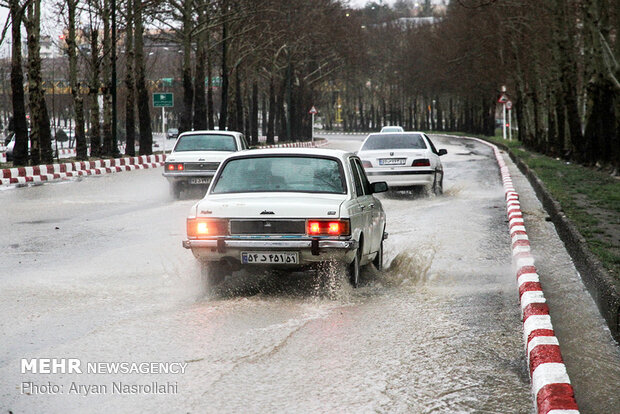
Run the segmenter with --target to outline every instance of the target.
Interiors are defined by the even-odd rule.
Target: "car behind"
[[[440,157],[448,152],[444,149],[437,150],[428,136],[421,132],[403,132],[399,133],[385,133],[371,134],[366,138],[358,152],[370,181],[372,182],[385,181],[392,190],[408,190],[418,187],[424,187],[440,195],[443,191],[443,183],[444,173]]]

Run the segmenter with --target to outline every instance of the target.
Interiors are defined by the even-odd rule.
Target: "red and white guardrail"
[[[519,200],[519,195],[516,191],[508,168],[497,146],[476,138],[470,138],[492,147],[499,166],[504,187],[511,240],[513,262],[516,269],[528,366],[535,407],[538,414],[578,414],[579,412],[574,393],[560,350],[559,342],[554,332],[549,311],[531,251]]]
[[[158,167],[164,164],[165,155],[150,155],[148,156],[130,157],[102,160],[77,162],[27,167],[20,167],[0,170],[0,181],[1,185],[16,184],[36,183],[80,176],[93,175],[99,175],[116,172]]]

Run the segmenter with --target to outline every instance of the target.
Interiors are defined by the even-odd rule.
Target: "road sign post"
[[[509,99],[505,104],[505,107],[508,111],[508,132],[509,140],[512,140],[512,125],[511,112],[513,104],[512,103]]]
[[[313,105],[309,111],[309,112],[312,116],[311,123],[311,142],[314,143],[314,126],[315,116],[318,112],[314,105]]]
[[[504,92],[506,91],[503,87],[502,89],[503,91],[501,95],[498,100],[498,103],[501,103],[503,107],[503,118],[502,127],[503,135],[503,139],[506,140],[506,103],[510,101],[509,100],[507,96]]]
[[[153,93],[153,107],[161,107],[162,111],[162,123],[163,145],[163,153],[166,154],[166,141],[167,139],[165,129],[165,107],[174,107],[174,97],[173,93]]]

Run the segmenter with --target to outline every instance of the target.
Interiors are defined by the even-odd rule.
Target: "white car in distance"
[[[399,126],[383,126],[380,132],[382,133],[389,132],[404,132],[404,131],[403,127]]]
[[[187,221],[187,239],[182,243],[202,264],[203,274],[211,285],[218,283],[227,275],[244,267],[290,269],[319,268],[318,263],[335,262],[343,266],[352,285],[358,287],[360,267],[372,262],[380,269],[383,264],[383,242],[387,235],[385,231],[385,214],[381,203],[373,194],[387,190],[387,185],[379,181],[371,185],[366,176],[360,160],[355,154],[337,150],[322,149],[280,148],[245,151],[231,155],[223,161],[205,197],[191,208]]]
[[[166,158],[163,175],[170,182],[172,195],[178,199],[182,190],[194,187],[201,186],[206,189],[210,183],[221,161],[231,153],[247,149],[248,145],[244,137],[240,132],[228,131],[188,131],[179,135],[170,154]]]
[[[448,153],[446,149],[437,150],[428,136],[421,132],[403,132],[401,133],[379,133],[371,134],[366,138],[357,154],[361,159],[367,175],[371,182],[386,182],[391,190],[406,190],[418,187],[424,187],[438,195],[443,192],[443,184],[444,172],[440,157]]]

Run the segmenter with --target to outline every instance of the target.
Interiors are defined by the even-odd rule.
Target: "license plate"
[[[241,252],[241,262],[244,264],[299,264],[298,252],[281,252],[255,251],[253,252]]]
[[[387,159],[379,159],[379,165],[405,165],[406,161],[406,158],[391,158]]]
[[[207,177],[200,177],[196,178],[190,178],[189,181],[190,184],[209,184],[211,180],[211,178]]]

